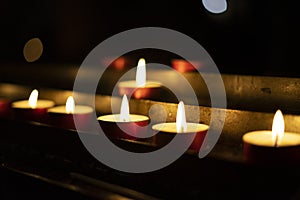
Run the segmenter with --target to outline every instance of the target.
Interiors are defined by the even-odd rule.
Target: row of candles
[[[141,99],[150,97],[153,95],[158,95],[160,90],[161,84],[157,82],[150,81],[146,81],[146,63],[144,59],[140,59],[137,66],[136,81],[127,81],[119,83],[119,93],[123,96],[120,109],[120,113],[100,116],[97,119],[104,132],[110,137],[135,140],[146,137],[150,120],[148,116],[134,114],[130,114],[127,94],[134,98]],[[15,119],[20,119],[28,121],[35,121],[49,124],[53,126],[70,129],[88,129],[89,123],[93,116],[93,108],[85,105],[76,105],[72,95],[68,98],[65,105],[56,106],[52,100],[38,99],[38,90],[33,90],[28,100],[15,101],[11,103],[7,101],[0,101],[0,118],[9,115],[11,110]],[[249,132],[243,135],[243,144],[246,161],[250,163],[260,163],[264,164],[285,162],[286,163],[300,164],[300,134],[297,133],[285,132],[283,114],[279,109],[273,118],[272,130],[261,130]],[[188,139],[194,137],[193,141],[189,148],[191,151],[199,151],[210,127],[208,125],[199,123],[190,123],[186,121],[184,105],[184,101],[180,101],[177,109],[176,122],[168,122],[155,124],[150,128],[157,133],[153,136],[156,144],[162,146],[166,144],[177,134],[183,135]],[[74,117],[79,119],[80,124],[74,124]]]
[[[12,118],[16,120],[37,122],[50,125],[56,127],[67,129],[73,129],[88,130],[93,116],[93,108],[86,105],[75,105],[75,99],[71,96],[68,97],[65,105],[55,106],[55,101],[43,99],[38,99],[38,90],[34,89],[27,100],[21,100],[12,102],[12,103],[6,100],[0,100],[0,118]],[[111,138],[119,138],[124,139],[137,140],[146,136],[148,131],[147,126],[150,122],[150,118],[148,116],[137,114],[130,114],[128,98],[126,94],[124,94],[121,102],[120,113],[99,116],[97,119],[104,132]],[[190,147],[191,150],[199,150],[207,132],[208,126],[204,124],[192,123],[186,123],[184,104],[182,101],[178,104],[178,108],[176,122],[163,123],[159,123],[152,126],[153,131],[168,135],[168,137],[164,139],[159,139],[165,137],[154,138],[158,145],[165,145],[176,133],[184,133],[191,137],[190,133],[196,133],[196,137],[197,137]],[[74,118],[77,118],[80,123],[75,125]]]

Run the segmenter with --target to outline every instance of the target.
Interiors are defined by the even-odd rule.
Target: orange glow
[[[187,72],[194,71],[198,69],[202,68],[203,64],[199,61],[193,60],[195,61],[188,61],[181,59],[173,59],[171,62],[173,68],[179,72],[182,73]]]
[[[120,70],[124,68],[126,63],[126,62],[125,58],[121,58],[123,57],[119,58],[113,62],[114,65],[116,69]]]

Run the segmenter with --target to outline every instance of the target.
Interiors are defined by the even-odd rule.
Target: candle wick
[[[275,142],[274,146],[277,147],[278,147],[278,134],[276,134],[275,138]]]

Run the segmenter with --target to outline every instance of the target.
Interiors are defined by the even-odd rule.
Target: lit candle
[[[201,146],[203,142],[209,127],[208,125],[199,123],[187,123],[185,113],[184,104],[181,100],[178,105],[177,113],[176,118],[176,122],[169,122],[156,124],[152,126],[152,128],[155,132],[159,132],[154,136],[155,143],[159,146],[163,146],[170,142],[175,135],[179,134],[187,139],[194,137],[194,139],[192,143],[189,148],[191,150],[195,151],[199,151]],[[195,136],[193,135],[196,134]]]
[[[126,94],[126,95],[136,99],[141,99],[154,98],[159,96],[161,91],[161,83],[153,81],[146,81],[146,63],[145,59],[141,58],[138,63],[136,73],[136,80],[125,81],[121,82],[118,84],[119,90],[119,94],[122,95]]]
[[[47,110],[55,105],[54,101],[42,99],[38,99],[39,91],[35,89],[31,92],[29,99],[28,100],[24,100],[16,101],[12,103],[13,113],[14,118],[18,120],[32,121],[41,122],[45,122]]]
[[[173,59],[171,62],[172,68],[179,72],[183,73],[186,72],[196,71],[196,70],[201,68],[202,65],[201,62],[197,61],[189,61],[191,62],[181,59]]]
[[[292,164],[300,164],[300,134],[296,133],[289,132],[285,132],[284,118],[282,113],[279,109],[275,114],[273,119],[272,130],[265,130],[255,131],[249,132],[243,135],[244,153],[246,162],[256,164],[283,164],[285,165],[289,163]]]
[[[65,105],[56,106],[49,109],[48,110],[48,123],[53,126],[66,129],[75,129],[86,130],[88,129],[93,116],[93,108],[89,106],[85,105],[75,105],[74,97],[70,96],[69,96],[67,100]],[[74,118],[76,118],[76,122],[78,122],[75,127]]]
[[[126,95],[123,95],[123,97],[119,114],[115,114],[105,115],[98,117],[98,119],[99,123],[103,130],[106,135],[111,138],[127,139],[136,140],[140,138],[138,137],[142,137],[147,130],[147,126],[149,122],[149,117],[143,115],[131,114],[130,115],[129,109],[129,105],[128,100]]]

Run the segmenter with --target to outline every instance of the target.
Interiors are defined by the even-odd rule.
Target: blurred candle
[[[35,88],[31,93],[29,99],[27,100],[23,100],[12,102],[13,114],[14,119],[28,121],[45,122],[46,118],[47,110],[55,105],[54,101],[50,100],[40,99],[38,99],[39,92]]]
[[[112,57],[108,57],[103,60],[103,65],[116,70],[123,70],[126,66],[127,63],[128,65],[128,58],[123,57],[119,57],[114,60],[113,61]]]
[[[189,149],[195,151],[199,151],[205,138],[207,132],[209,127],[208,125],[199,123],[187,123],[185,113],[184,104],[181,100],[178,105],[176,120],[176,122],[169,122],[156,124],[152,126],[152,129],[158,133],[154,136],[155,143],[159,146],[163,146],[169,143],[176,134],[180,134],[180,138],[181,137],[187,140],[191,138],[191,137],[194,137],[192,144],[190,145]],[[196,133],[195,138],[194,136]]]
[[[189,72],[196,71],[196,70],[201,68],[202,66],[201,62],[197,61],[187,61],[183,59],[173,59],[171,62],[172,68],[179,72],[183,73],[185,72]]]
[[[67,99],[67,100],[65,105],[56,106],[52,108],[48,109],[48,123],[53,126],[66,129],[71,129],[88,130],[91,121],[93,116],[93,108],[89,106],[83,105],[75,105],[74,97],[70,96]],[[74,119],[75,117],[77,122],[78,122],[77,126],[75,126]]]
[[[98,120],[100,125],[107,136],[111,138],[125,139],[138,140],[140,135],[140,137],[144,135],[144,134],[147,130],[147,126],[149,122],[149,117],[143,115],[131,114],[130,115],[129,109],[129,105],[128,100],[126,95],[123,95],[121,106],[119,114],[115,114],[105,115],[98,117]]]
[[[285,128],[283,115],[281,111],[278,109],[273,118],[272,130],[264,130],[252,131],[247,133],[243,135],[243,143],[244,153],[245,159],[247,163],[268,165],[271,164],[273,165],[300,164],[300,134],[291,132],[285,132]]]
[[[152,81],[147,81],[146,78],[146,62],[144,58],[140,58],[138,63],[136,73],[136,80],[125,81],[121,82],[118,84],[119,90],[119,94],[122,95],[126,94],[126,95],[136,99],[142,99],[155,98],[159,96],[161,91],[161,83]]]

